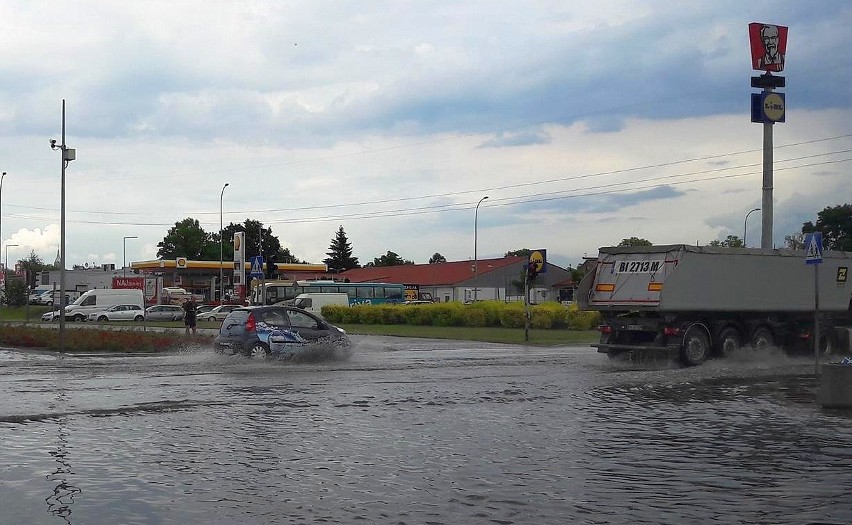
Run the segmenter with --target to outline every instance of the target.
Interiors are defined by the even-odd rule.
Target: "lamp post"
[[[224,191],[229,185],[229,183],[225,183],[222,188],[220,195],[220,263],[219,267],[220,271],[219,280],[219,292],[220,304],[224,298],[223,273],[223,199]],[[215,287],[214,289],[214,301],[215,299]]]
[[[126,240],[131,239],[138,239],[138,237],[136,236],[124,236],[123,239],[123,264],[122,268],[123,272],[123,277],[126,277]]]
[[[7,244],[5,248],[6,253],[4,266],[3,269],[4,274],[3,287],[4,299],[8,302],[9,298],[6,296],[6,292],[7,286],[6,288],[7,278],[6,273],[8,269],[8,249],[10,246],[15,247],[20,246],[17,244]]]
[[[488,199],[488,196],[483,196],[478,202],[475,209],[474,248],[474,295],[473,299],[475,303],[477,299],[478,283],[478,265],[477,248],[478,218],[478,211],[479,207],[484,200]]]
[[[65,141],[66,137],[65,130],[65,101],[63,98],[62,105],[61,144],[57,146],[55,138],[50,140],[51,149],[61,151],[61,203],[60,226],[60,298],[61,296],[59,313],[60,319],[59,333],[60,353],[64,353],[65,345],[65,308],[66,310],[65,291],[66,275],[65,264],[66,260],[65,255],[66,250],[65,241],[65,174],[67,166],[71,161],[76,160],[76,150],[72,148],[68,148]]]
[[[743,247],[747,247],[746,242],[747,224],[748,218],[753,212],[762,210],[760,209],[762,208],[757,208],[750,210],[746,215],[744,221],[744,228],[743,243]]]
[[[6,174],[5,170],[0,177],[0,243],[2,243],[2,192],[3,178],[4,180]]]

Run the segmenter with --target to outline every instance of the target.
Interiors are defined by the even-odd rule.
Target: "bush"
[[[189,338],[180,333],[164,332],[144,332],[140,330],[100,330],[84,328],[65,330],[65,350],[73,352],[144,352],[173,351],[183,349],[188,343],[197,344],[212,344],[212,337],[196,336]],[[53,350],[60,350],[59,333],[58,329],[7,325],[0,332],[0,343],[23,348],[43,348]]]
[[[486,313],[484,309],[477,309],[471,308],[465,312],[464,319],[464,326],[471,327],[483,327],[487,326],[487,317]]]
[[[592,330],[602,323],[602,318],[600,312],[594,311],[582,311],[576,304],[572,304],[567,308],[568,320],[568,327],[572,330]]]
[[[426,306],[426,310],[430,318],[430,324],[434,326],[461,326],[464,324],[463,317],[463,313],[461,309],[461,304],[457,302],[452,302],[448,303],[437,303],[429,305],[419,305]]]
[[[402,316],[405,324],[426,326],[432,324],[432,318],[431,311],[432,305],[401,305]]]
[[[329,322],[348,324],[394,324],[451,326],[524,328],[524,304],[519,302],[507,303],[500,301],[481,301],[467,305],[457,302],[409,305],[360,305],[352,307],[334,306],[323,307],[323,315]],[[556,302],[548,302],[530,307],[530,327],[538,329],[556,329],[589,330],[593,329],[601,323],[599,312],[581,312],[575,304],[567,308]]]
[[[500,311],[500,326],[508,328],[521,328],[525,326],[525,315],[523,303],[509,303]]]

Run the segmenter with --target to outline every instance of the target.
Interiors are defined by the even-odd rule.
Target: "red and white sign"
[[[112,283],[112,289],[145,289],[144,284],[144,278],[140,277],[114,277]]]
[[[749,24],[749,35],[753,69],[771,72],[783,72],[785,62],[787,43],[788,27],[755,22]]]

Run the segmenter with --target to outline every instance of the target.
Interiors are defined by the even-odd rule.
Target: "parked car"
[[[196,318],[199,320],[216,321],[221,321],[225,319],[230,312],[241,307],[238,305],[232,305],[227,304],[218,306],[203,314],[196,314]]]
[[[52,290],[47,290],[49,291],[42,292],[29,302],[32,304],[53,306],[53,296],[54,294]]]
[[[286,356],[295,354],[312,342],[328,342],[330,347],[348,346],[350,342],[345,331],[304,310],[290,306],[252,306],[236,308],[227,315],[214,342],[214,348],[218,353],[241,354],[256,358],[265,358],[271,355],[278,356]]]
[[[156,305],[150,307],[145,310],[146,319],[150,321],[177,321],[184,318],[184,311],[182,307],[175,305]]]
[[[110,307],[105,310],[89,313],[87,319],[90,321],[143,321],[145,311],[138,304],[119,304]]]
[[[197,318],[203,317],[202,316],[202,314],[208,313],[216,307],[216,305],[201,305],[196,307],[196,314]]]

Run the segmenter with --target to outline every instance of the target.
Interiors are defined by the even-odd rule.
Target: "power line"
[[[753,168],[761,164],[745,165],[712,169],[699,172],[652,177],[636,181],[626,181],[613,183],[546,194],[542,193],[516,197],[492,198],[491,206],[510,206],[577,198],[638,191],[659,187],[698,183],[757,175],[762,172],[751,172],[690,179],[681,181],[672,181],[672,179],[699,174],[718,173],[735,169]],[[442,204],[390,210],[385,210],[346,214],[308,217],[295,219],[269,220],[267,224],[297,224],[346,220],[357,220],[407,216],[467,210],[471,209],[471,203],[448,203]],[[164,227],[173,226],[175,223],[98,221],[71,219],[69,223],[120,226]],[[849,162],[852,158],[847,158],[776,168],[776,172]],[[823,156],[824,154],[810,155],[778,162],[788,162]],[[648,182],[654,183],[643,186],[634,185]],[[664,180],[669,181],[664,184],[658,182]]]
[[[650,169],[656,169],[675,166],[689,163],[730,157],[762,151],[762,149],[751,149],[677,160],[607,171],[561,177],[538,181],[531,181],[507,185],[433,194],[339,204],[316,205],[299,207],[230,211],[228,215],[241,214],[255,214],[292,212],[322,209],[329,209],[397,203],[436,198],[453,197],[549,184],[630,173]],[[788,148],[852,137],[852,133],[775,146],[777,149]],[[143,212],[121,212],[82,210],[73,212],[97,215],[126,216],[151,215]],[[776,160],[776,164],[796,160],[846,153],[851,150],[837,150],[809,156]],[[685,173],[679,176],[685,176],[703,173],[710,173],[720,170],[735,169],[739,167],[752,167],[758,164],[744,165]],[[7,204],[7,207],[49,211],[53,211],[53,208],[24,206]],[[201,211],[187,213],[191,216],[215,215],[219,212]],[[141,225],[158,225],[161,223],[137,223]],[[30,218],[22,215],[9,215],[20,218]]]

